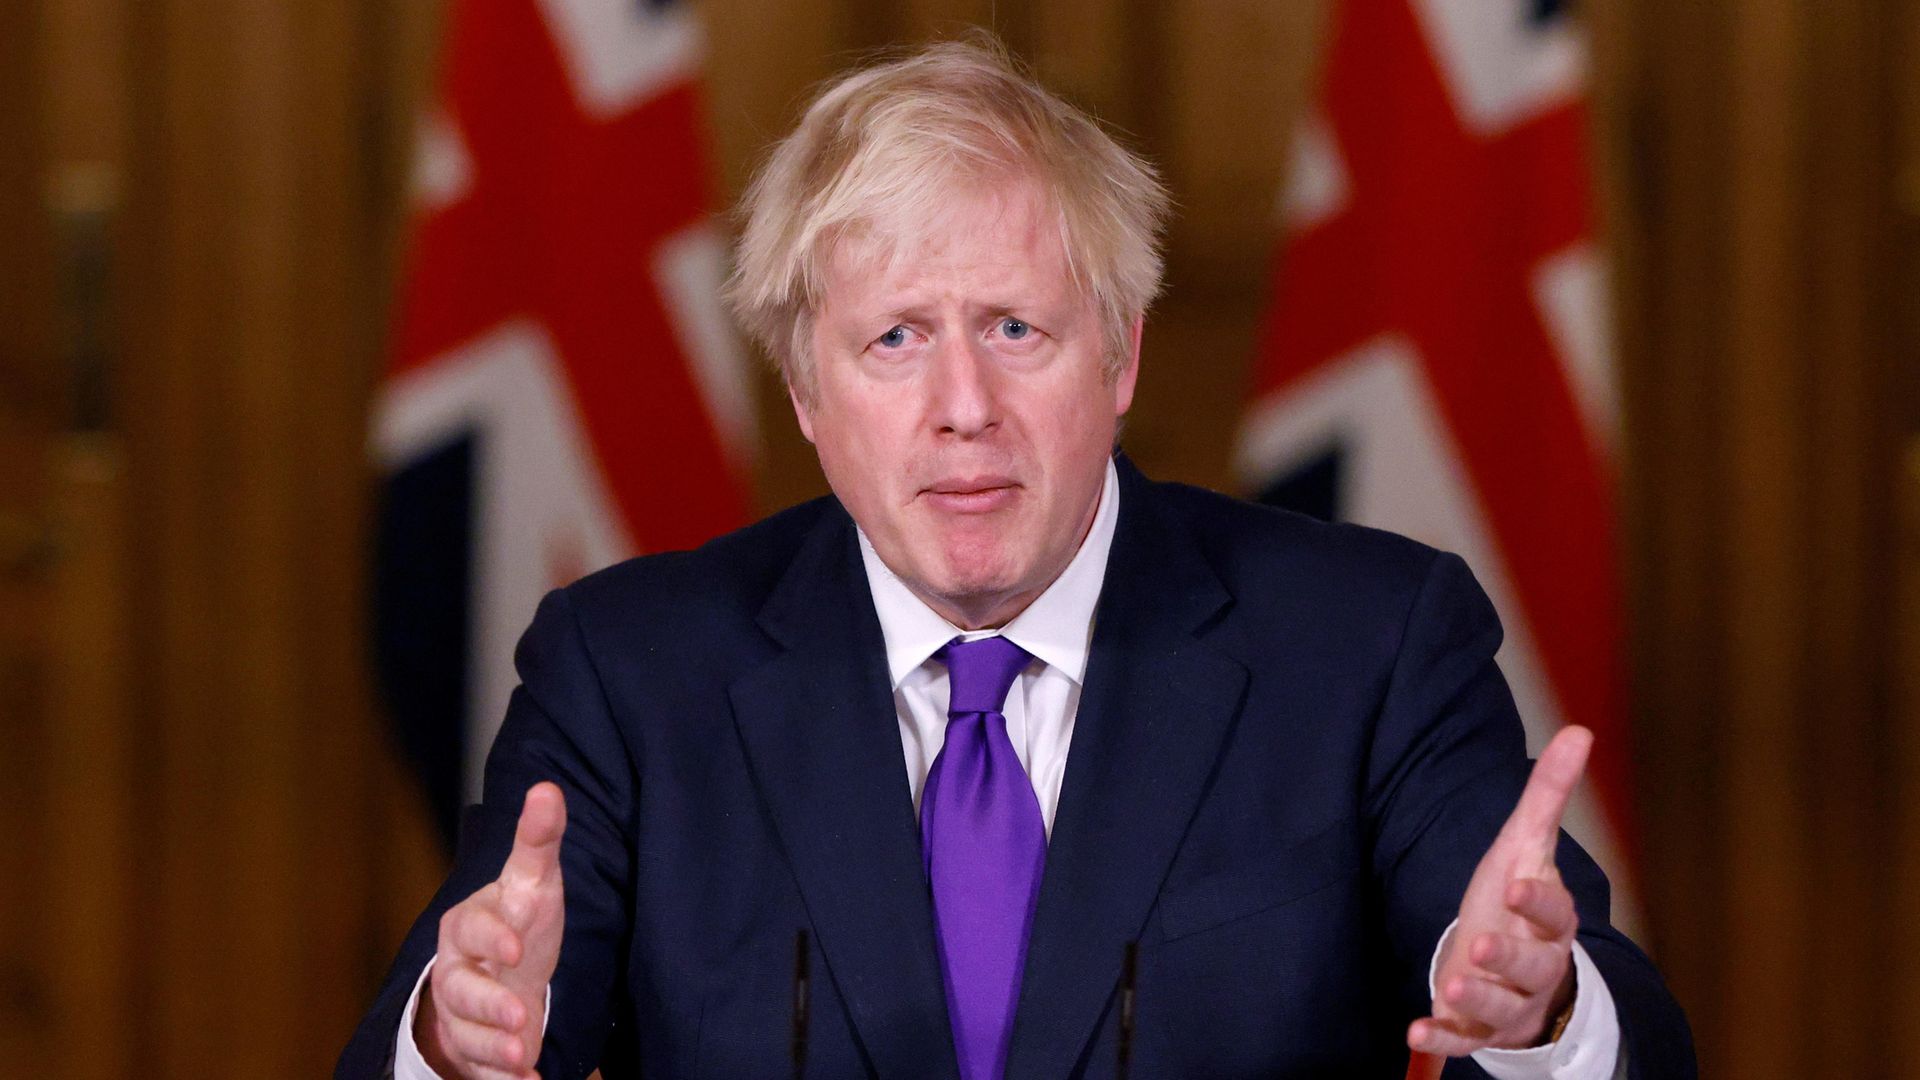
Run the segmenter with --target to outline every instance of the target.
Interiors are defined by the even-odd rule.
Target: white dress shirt
[[[858,534],[859,546],[885,645],[908,780],[917,812],[927,775],[945,740],[949,684],[946,668],[932,656],[952,639],[1003,635],[1034,657],[1016,679],[1002,710],[1011,743],[1034,788],[1047,832],[1051,834],[1091,647],[1094,617],[1117,524],[1119,496],[1117,470],[1109,462],[1094,521],[1079,550],[1059,577],[1025,609],[998,630],[962,631],[927,606],[881,561],[864,532]],[[1526,1050],[1482,1050],[1473,1059],[1497,1080],[1606,1080],[1614,1076],[1619,1047],[1618,1020],[1610,993],[1584,950],[1575,942],[1576,1000],[1572,1018],[1558,1043]],[[396,1080],[438,1080],[419,1053],[411,1034],[424,971],[403,1014],[396,1049]]]
[[[962,631],[927,606],[881,561],[864,532],[859,532],[859,545],[885,645],[910,788],[917,811],[925,780],[945,740],[950,692],[947,669],[931,657],[951,640],[1004,636],[1034,658],[1014,681],[1003,708],[1009,739],[1035,790],[1045,826],[1050,837],[1090,651],[1093,619],[1118,518],[1117,473],[1110,462],[1094,520],[1075,557],[1046,590],[1008,623],[996,630]]]

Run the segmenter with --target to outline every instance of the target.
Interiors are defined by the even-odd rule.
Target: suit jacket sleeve
[[[1457,555],[1436,556],[1406,616],[1401,644],[1376,728],[1367,768],[1366,810],[1373,829],[1374,873],[1382,885],[1391,942],[1409,982],[1399,989],[1410,1010],[1421,1016],[1429,1006],[1425,977],[1435,945],[1455,913],[1475,867],[1514,807],[1529,773],[1522,731],[1510,692],[1493,659],[1502,635],[1493,607]],[[1574,896],[1580,919],[1579,939],[1604,977],[1617,1006],[1629,1077],[1694,1077],[1692,1042],[1683,1014],[1646,956],[1609,923],[1609,889],[1605,878],[1587,854],[1562,832],[1556,857],[1563,879]],[[1447,1065],[1448,1078],[1486,1076],[1470,1059],[1457,1059]]]
[[[447,909],[496,878],[508,855],[526,789],[548,779],[564,790],[568,820],[561,853],[566,923],[557,970],[551,983],[551,1009],[538,1071],[548,1080],[585,1076],[598,1066],[607,1042],[631,936],[627,915],[631,886],[631,816],[635,801],[633,760],[615,723],[565,590],[546,596],[514,657],[523,684],[513,692],[506,716],[487,761],[482,802],[464,813],[452,872],[409,933],[370,1010],[337,1065],[337,1079],[387,1076],[402,1010],[420,973],[435,953],[439,919]]]

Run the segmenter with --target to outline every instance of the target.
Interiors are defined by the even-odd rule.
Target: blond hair
[[[780,365],[784,378],[804,396],[812,393],[811,327],[821,296],[823,271],[836,241],[854,231],[900,242],[916,224],[937,219],[937,209],[962,185],[1013,179],[1034,182],[1055,218],[1074,282],[1093,300],[1101,320],[1108,373],[1117,374],[1131,355],[1131,329],[1161,288],[1162,264],[1159,236],[1168,212],[1169,198],[1152,165],[1122,147],[1093,120],[1037,83],[992,38],[980,33],[967,41],[942,42],[838,78],[820,89],[794,131],[777,144],[746,190],[738,209],[744,220],[727,296],[742,324]]]

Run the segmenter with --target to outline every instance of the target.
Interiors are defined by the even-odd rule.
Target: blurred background
[[[394,486],[433,434],[402,418],[411,382],[463,333],[434,314],[513,267],[517,255],[435,236],[503,146],[544,162],[566,145],[542,130],[536,72],[563,53],[594,122],[621,114],[623,98],[673,101],[680,127],[611,191],[646,206],[676,198],[687,222],[726,207],[813,84],[875,49],[990,26],[1051,85],[1111,124],[1162,166],[1179,203],[1125,447],[1150,475],[1258,494],[1273,468],[1316,462],[1259,451],[1259,417],[1310,361],[1283,315],[1315,295],[1285,261],[1288,237],[1311,237],[1311,116],[1364,112],[1409,91],[1384,67],[1332,78],[1330,56],[1392,55],[1404,14],[1373,24],[1328,0],[783,0],[631,5],[681,37],[650,83],[605,55],[607,3],[468,0],[461,15],[426,0],[12,0],[0,7],[0,820],[0,1073],[58,1077],[317,1076],[326,1072],[446,861],[441,825],[464,759],[397,721],[434,703],[393,701],[391,642],[419,629],[393,601],[394,512],[440,506]],[[1569,666],[1620,674],[1618,695],[1557,694],[1563,715],[1595,715],[1617,752],[1603,792],[1639,929],[1692,1018],[1706,1076],[1805,1078],[1920,1076],[1903,1036],[1920,1029],[1920,70],[1920,6],[1901,0],[1527,3],[1532,29],[1583,25],[1584,77],[1548,93],[1590,155],[1534,173],[1523,159],[1459,213],[1492,214],[1544,186],[1592,207],[1566,238],[1592,237],[1610,270],[1611,298],[1588,319],[1613,404],[1572,457],[1602,464],[1592,503],[1563,539],[1593,560],[1546,570],[1599,583],[1601,662],[1533,627],[1549,682]],[[677,390],[632,389],[670,414],[587,419],[619,428],[684,422],[714,487],[644,510],[647,483],[595,433],[614,522],[542,551],[541,587],[626,551],[665,547],[825,491],[775,380],[713,326],[710,287],[728,219],[674,258],[633,321],[658,324],[680,288],[692,321],[646,347],[683,364]],[[563,307],[614,264],[589,260],[554,277]],[[1426,264],[1382,280],[1402,290],[1464,271]],[[439,578],[460,587],[486,560],[464,547]],[[1511,498],[1551,509],[1569,501],[1552,485]],[[474,655],[423,659],[455,681]],[[1505,552],[1523,606],[1530,572]],[[1403,218],[1409,249],[1433,239]]]

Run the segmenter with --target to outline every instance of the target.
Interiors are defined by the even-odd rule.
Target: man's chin
[[[997,625],[1011,615],[999,610],[1011,601],[1018,599],[1022,592],[1017,575],[1002,573],[957,573],[948,575],[936,585],[934,592],[939,603],[935,605],[942,615],[968,629],[976,629],[986,625]]]
[[[953,597],[983,598],[1017,589],[1023,575],[1008,556],[999,551],[986,551],[975,548],[961,553],[950,552],[942,571],[940,583],[943,593]]]

